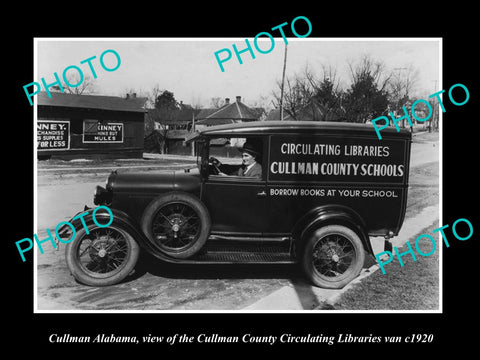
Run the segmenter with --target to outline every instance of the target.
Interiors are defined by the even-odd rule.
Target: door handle
[[[266,193],[263,189],[262,191],[257,193],[257,196],[260,197],[266,197],[267,194]]]

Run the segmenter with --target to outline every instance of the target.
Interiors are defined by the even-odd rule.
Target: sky
[[[247,52],[241,54],[243,64],[238,63],[232,47],[234,43],[240,51],[246,48],[245,38],[207,38],[203,39],[175,38],[35,38],[34,82],[44,78],[47,84],[54,82],[54,71],[61,77],[64,69],[71,65],[78,66],[85,75],[92,75],[87,63],[80,64],[83,60],[96,56],[91,62],[98,76],[93,81],[98,95],[124,96],[128,90],[135,90],[140,97],[155,87],[173,92],[177,101],[208,107],[212,97],[229,98],[234,101],[236,96],[241,96],[243,102],[249,105],[257,104],[261,96],[271,106],[272,91],[278,89],[277,83],[282,77],[285,43],[281,37],[275,39],[273,50],[265,54],[258,52],[253,43],[253,39],[249,39],[255,58]],[[441,38],[408,38],[404,39],[382,38],[347,39],[343,38],[308,38],[288,38],[286,75],[291,76],[302,71],[307,64],[319,76],[322,65],[335,67],[340,85],[346,88],[350,83],[348,61],[354,64],[364,55],[369,55],[372,59],[382,61],[388,70],[413,66],[418,73],[416,93],[426,96],[441,88]],[[115,50],[122,60],[117,70],[109,72],[102,69],[99,59],[105,50]],[[232,54],[231,59],[223,63],[225,71],[221,71],[214,54],[223,49],[229,49]],[[107,67],[116,66],[116,60],[112,52],[106,52],[103,59]],[[258,47],[265,51],[273,45],[267,37],[259,39]],[[76,73],[76,69],[69,69],[67,74]],[[225,51],[218,56],[226,56]]]

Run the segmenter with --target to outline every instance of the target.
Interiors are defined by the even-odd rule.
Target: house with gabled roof
[[[259,115],[258,111],[247,106],[241,100],[241,96],[236,96],[236,101],[231,103],[229,98],[225,98],[225,104],[221,107],[217,109],[202,109],[197,115],[195,125],[204,126],[210,126],[234,123],[242,122],[255,121],[259,120]]]
[[[184,141],[191,132],[206,127],[210,126],[244,122],[257,121],[264,113],[263,109],[249,107],[241,101],[241,96],[237,96],[235,102],[230,102],[229,98],[225,98],[225,104],[219,108],[213,108],[195,109],[189,105],[184,104],[180,102],[178,109],[172,112],[170,121],[164,121],[156,127],[152,133],[147,135],[145,142],[147,151],[163,151],[171,153],[191,153],[192,149],[185,145]],[[148,111],[154,112],[155,108]]]

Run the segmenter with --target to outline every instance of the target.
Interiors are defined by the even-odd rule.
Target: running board
[[[254,242],[242,242],[220,241],[216,240],[208,242],[201,251],[190,259],[196,262],[207,263],[212,263],[239,264],[243,263],[254,264],[274,263],[281,264],[288,264],[297,263],[291,254],[290,241],[281,242],[275,241],[264,241],[262,243]]]
[[[263,237],[258,236],[242,235],[231,236],[218,234],[214,234],[209,236],[208,241],[212,241],[241,242],[246,242],[269,243],[273,243],[286,242],[290,240],[291,238],[285,236],[283,237],[269,237],[261,236]]]

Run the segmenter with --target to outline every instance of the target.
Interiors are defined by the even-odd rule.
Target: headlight
[[[108,191],[104,188],[100,186],[96,186],[94,193],[94,199],[93,201],[95,205],[108,205],[111,203],[112,197],[112,193]]]
[[[105,186],[108,191],[112,191],[113,189],[113,185],[115,178],[117,175],[117,171],[115,170],[114,169],[108,177],[107,177],[106,181]]]

